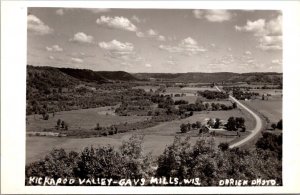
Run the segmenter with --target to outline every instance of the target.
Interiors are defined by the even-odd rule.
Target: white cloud
[[[280,14],[278,17],[274,19],[269,21],[266,25],[266,30],[268,33],[268,35],[272,35],[277,36],[282,34],[282,17]]]
[[[92,43],[94,38],[93,37],[93,36],[88,35],[83,32],[79,32],[73,35],[75,36],[71,39],[69,40],[71,41],[81,43]]]
[[[245,53],[243,54],[247,55],[251,55],[253,54],[249,51],[245,51]]]
[[[130,20],[124,17],[117,17],[119,16],[113,17],[106,16],[102,16],[96,20],[96,23],[99,25],[105,25],[109,27],[123,30],[127,31],[131,31],[133,32],[137,31],[137,27],[133,24],[132,24]]]
[[[194,17],[198,19],[200,19],[204,18],[208,21],[211,22],[218,22],[229,21],[233,16],[233,14],[227,10],[193,10]]]
[[[40,35],[44,35],[52,33],[54,30],[48,26],[42,21],[34,15],[31,15],[31,14],[27,16],[27,27],[28,31],[33,32],[35,34]]]
[[[152,65],[148,63],[144,65],[146,66],[145,67],[149,68],[153,66]]]
[[[64,10],[62,9],[57,9],[56,12],[56,14],[61,16],[64,15]]]
[[[163,35],[159,35],[158,38],[159,41],[166,41],[166,39]]]
[[[267,22],[263,19],[259,19],[255,21],[247,21],[247,24],[243,26],[235,26],[235,30],[242,32],[250,32],[254,33],[254,36],[258,37],[257,39],[259,44],[258,44],[257,48],[258,48],[265,51],[274,50],[282,50],[282,16],[280,15],[277,17]]]
[[[232,14],[229,11],[225,10],[208,10],[205,16],[206,19],[211,22],[221,22],[230,20],[232,18]]]
[[[136,22],[139,23],[141,22],[141,20],[138,16],[134,15],[133,15],[131,19]]]
[[[173,53],[184,53],[188,55],[193,55],[198,53],[208,51],[204,48],[199,46],[197,42],[197,41],[190,37],[189,37],[185,39],[184,39],[176,46],[160,45],[159,48],[167,51]]]
[[[83,60],[79,58],[71,58],[71,61],[75,63],[83,63]]]
[[[253,21],[253,22],[248,20],[246,25],[244,26],[235,26],[235,28],[237,31],[246,32],[254,32],[255,37],[256,36],[259,36],[265,33],[265,20],[263,19],[258,19],[260,20]]]
[[[278,59],[275,59],[271,61],[272,64],[281,65],[282,65],[282,61]]]
[[[134,47],[132,43],[125,42],[125,43],[120,42],[116,40],[113,40],[109,42],[99,42],[99,47],[105,50],[113,51],[126,52],[132,52],[134,49]]]
[[[137,37],[145,37],[145,34],[142,32],[136,32]]]
[[[152,36],[157,36],[158,34],[158,32],[152,29],[150,29],[147,31],[147,35]]]
[[[202,19],[204,14],[204,11],[200,10],[193,10],[193,15],[194,13],[195,18],[200,19]]]
[[[52,52],[52,51],[55,52],[62,52],[63,51],[63,47],[62,49],[59,45],[55,45],[48,47],[47,45],[46,50]]]
[[[48,58],[51,60],[53,60],[56,59],[52,56],[48,56]]]
[[[282,50],[282,36],[264,36],[259,39],[259,45],[257,47],[265,51],[274,50]]]

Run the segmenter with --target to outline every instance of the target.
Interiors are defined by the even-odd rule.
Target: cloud
[[[255,21],[247,21],[246,25],[242,26],[235,26],[235,29],[240,32],[252,32],[257,39],[259,44],[258,44],[257,48],[258,48],[265,51],[276,50],[282,50],[282,17],[283,16],[279,15],[277,17],[267,22],[263,19],[259,19]]]
[[[96,14],[99,13],[105,13],[110,11],[110,9],[108,8],[90,8],[86,10],[92,11],[91,12]]]
[[[237,31],[246,32],[254,32],[255,37],[256,36],[259,36],[265,33],[265,20],[263,19],[258,19],[260,20],[253,21],[253,22],[248,20],[246,25],[244,26],[237,26],[236,24],[235,28]]]
[[[33,34],[42,35],[51,34],[54,30],[48,26],[42,21],[34,15],[31,14],[27,16],[27,27],[28,31],[35,33]]]
[[[56,14],[61,16],[64,15],[64,10],[62,9],[57,9],[56,12]]]
[[[134,49],[134,47],[132,43],[125,42],[125,43],[120,42],[116,40],[113,40],[109,42],[99,42],[99,47],[105,50],[111,51],[126,52],[132,52]]]
[[[152,65],[148,63],[144,65],[146,66],[145,67],[149,68],[153,66]]]
[[[62,49],[59,45],[55,45],[48,47],[47,45],[46,50],[52,52],[52,51],[55,52],[62,52],[63,51],[63,47]]]
[[[66,12],[75,11],[88,11],[95,14],[101,13],[105,13],[110,11],[110,9],[108,8],[60,8],[56,10],[56,14],[61,16],[65,14]]]
[[[159,35],[157,39],[160,41],[166,41],[166,39],[163,35]]]
[[[152,29],[150,29],[147,31],[147,35],[150,36],[157,36],[158,34],[158,32]]]
[[[107,26],[111,28],[120,29],[122,30],[134,32],[137,31],[137,27],[133,24],[132,24],[130,20],[124,17],[118,17],[120,16],[112,17],[107,16],[102,16],[96,20],[96,23],[101,26]]]
[[[136,32],[137,37],[145,37],[145,34],[142,32]]]
[[[270,62],[273,64],[278,65],[282,65],[282,60],[276,59],[275,59]]]
[[[227,10],[193,10],[194,17],[198,19],[203,19],[204,17],[207,21],[212,22],[220,22],[229,21],[233,16],[233,14]]]
[[[71,61],[75,63],[83,63],[83,59],[77,58],[71,58]]]
[[[48,58],[51,60],[53,60],[56,59],[52,56],[48,56]]]
[[[253,54],[249,51],[245,51],[244,54],[247,55],[251,55]]]
[[[79,43],[92,43],[94,38],[93,37],[93,36],[88,35],[83,32],[79,32],[73,35],[75,36],[71,39],[69,40],[71,41]]]
[[[259,45],[257,47],[265,51],[276,50],[282,50],[282,36],[262,36],[259,40]]]
[[[171,53],[184,53],[188,55],[193,55],[198,53],[208,51],[202,47],[199,46],[197,42],[197,41],[190,37],[187,38],[183,39],[177,46],[161,45],[159,47],[160,49],[165,50]]]
[[[138,23],[142,22],[141,21],[141,20],[138,16],[134,15],[131,17],[132,20]]]

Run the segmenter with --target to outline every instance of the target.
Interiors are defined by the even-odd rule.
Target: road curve
[[[240,102],[235,98],[233,96],[229,95],[229,98],[235,102],[241,107],[247,111],[254,117],[256,122],[256,126],[249,132],[251,132],[248,136],[241,140],[237,142],[230,145],[229,144],[229,148],[237,147],[245,143],[251,139],[256,135],[259,133],[262,128],[262,121],[260,117],[247,107]],[[217,90],[221,92],[221,90],[217,87],[219,86],[215,86]]]

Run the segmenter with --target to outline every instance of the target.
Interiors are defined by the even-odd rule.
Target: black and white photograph
[[[27,23],[28,36],[26,106],[26,185],[60,185],[133,186],[275,186],[282,185],[282,97],[282,14],[280,10],[253,10],[121,9],[39,8],[28,8]]]
[[[134,7],[93,7],[63,6],[30,6],[23,8],[26,32],[23,71],[22,81],[24,85],[23,96],[19,97],[25,105],[21,106],[23,119],[10,122],[23,124],[22,146],[23,154],[19,169],[24,173],[20,176],[25,189],[45,188],[55,186],[86,189],[90,187],[97,189],[127,187],[138,189],[151,186],[154,190],[163,187],[172,188],[201,189],[207,187],[232,187],[258,189],[266,187],[278,189],[290,185],[286,182],[291,172],[285,172],[287,162],[293,167],[298,161],[286,160],[292,155],[284,145],[292,144],[285,136],[291,137],[291,129],[286,130],[287,113],[284,108],[286,99],[291,99],[284,83],[291,71],[286,70],[285,55],[284,35],[285,15],[282,9],[210,8]]]

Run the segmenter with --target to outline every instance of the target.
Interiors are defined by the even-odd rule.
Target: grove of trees
[[[110,146],[85,148],[82,152],[67,152],[63,149],[55,149],[43,159],[27,165],[25,170],[26,176],[26,185],[28,185],[28,179],[30,176],[43,177],[47,176],[55,179],[62,178],[93,178],[134,179],[144,178],[148,179],[152,176],[157,177],[166,177],[167,179],[171,177],[176,177],[180,179],[195,178],[199,178],[201,182],[201,186],[217,186],[220,179],[231,178],[249,180],[260,178],[265,179],[275,179],[278,185],[282,185],[282,137],[271,134],[265,134],[259,140],[254,149],[246,149],[236,148],[230,149],[226,143],[216,145],[212,137],[205,139],[200,139],[192,146],[188,137],[184,139],[176,136],[173,143],[167,147],[157,160],[149,154],[144,154],[142,147],[143,140],[142,136],[135,135],[125,142],[117,149]],[[72,185],[78,185],[77,182]]]

